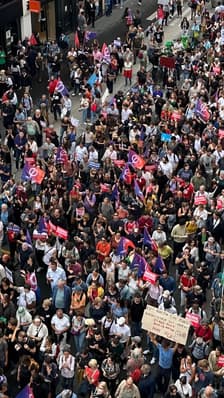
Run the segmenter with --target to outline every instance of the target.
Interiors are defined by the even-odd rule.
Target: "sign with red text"
[[[154,307],[148,305],[145,310],[142,320],[142,328],[148,331],[160,336],[177,343],[185,345],[187,341],[190,324],[188,320],[179,316],[171,314],[167,312]]]

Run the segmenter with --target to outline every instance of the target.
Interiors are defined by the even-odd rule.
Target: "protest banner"
[[[148,305],[145,310],[142,321],[142,328],[148,331],[177,343],[185,345],[187,341],[190,324],[188,320],[176,315],[171,314],[167,312],[154,307]]]
[[[147,268],[147,270],[146,268],[142,278],[143,280],[152,283],[150,284],[155,284],[157,279],[158,279],[158,275],[152,272]]]
[[[188,319],[190,323],[194,328],[198,327],[200,323],[200,319],[201,319],[199,315],[197,314],[195,314],[187,312],[186,315],[186,319]]]

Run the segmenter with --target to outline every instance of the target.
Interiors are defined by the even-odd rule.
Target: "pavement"
[[[109,17],[104,16],[97,20],[95,26],[92,30],[97,32],[97,38],[99,37],[102,45],[102,39],[107,43],[111,43],[117,36],[121,37],[121,40],[124,39],[127,29],[125,24],[120,25],[120,21],[122,17],[123,13],[123,9],[115,8],[112,15]],[[169,25],[164,27],[164,43],[167,41],[173,41],[179,38],[181,34],[180,24],[183,17],[190,19],[191,10],[186,2],[183,8],[182,18],[178,18],[176,12],[173,18],[169,20]],[[145,7],[143,14],[146,16],[142,18],[142,25],[145,31],[151,22],[155,21],[156,13],[153,8],[150,8],[152,14],[148,14],[148,7]],[[76,97],[71,97],[72,101],[72,115],[74,118],[79,120],[82,117],[79,111],[80,101],[80,96],[74,96]],[[130,86],[125,86],[125,81],[123,75],[118,75],[116,82],[114,85],[113,93],[120,91],[127,92]],[[103,33],[103,27],[105,28],[109,30],[113,27],[113,34],[107,42]],[[139,69],[140,65],[138,59],[136,65],[133,66],[133,83]],[[129,8],[136,9],[136,2],[132,0],[127,0],[124,4],[131,7]],[[60,125],[60,121],[54,122],[51,113],[50,120],[58,132]],[[115,34],[115,27],[114,20],[118,20],[119,29],[116,31],[120,34]],[[83,129],[82,123],[79,124],[78,132],[81,132]],[[113,94],[106,97],[105,99],[109,101]],[[107,85],[103,84],[103,93],[104,93]],[[149,38],[145,38],[145,43],[147,44]]]

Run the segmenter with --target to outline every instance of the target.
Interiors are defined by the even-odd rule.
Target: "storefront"
[[[32,32],[39,32],[41,41],[46,41],[58,39],[61,33],[68,33],[74,31],[76,16],[76,0],[41,0],[41,9],[40,13],[31,12],[31,18]]]
[[[15,0],[9,1],[5,0],[1,0],[0,11],[0,43],[3,47],[7,54],[11,53],[14,46],[20,38],[20,19],[23,13],[21,0]]]
[[[53,0],[42,0],[41,3],[41,9],[40,13],[31,13],[31,17],[32,31],[36,33],[39,32],[41,41],[55,40],[56,38],[56,28],[55,7],[55,1]]]
[[[61,33],[69,33],[73,31],[74,31],[76,18],[77,17],[76,4],[76,0],[55,0],[56,20],[56,34],[57,38],[59,37]]]

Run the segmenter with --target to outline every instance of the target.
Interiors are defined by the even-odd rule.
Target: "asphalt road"
[[[101,47],[104,42],[110,44],[116,37],[120,37],[122,41],[125,40],[125,36],[127,31],[127,28],[125,23],[122,19],[123,14],[126,7],[130,7],[134,13],[137,8],[140,8],[142,17],[142,26],[145,30],[149,23],[146,18],[150,16],[156,10],[157,6],[157,0],[142,0],[142,4],[143,5],[139,6],[136,0],[126,0],[124,3],[124,8],[117,7],[113,8],[112,14],[108,17],[104,16],[98,19],[95,24],[95,28],[88,27],[88,30],[97,32],[97,39]],[[45,70],[43,77],[43,81],[40,83],[38,83],[34,76],[33,85],[31,93],[34,103],[40,98],[42,94],[47,92],[47,88],[48,82],[47,72]],[[68,79],[69,73],[67,66],[63,63],[61,67],[61,74],[62,80],[66,83],[68,83]],[[74,33],[70,33],[70,44],[73,45]]]

